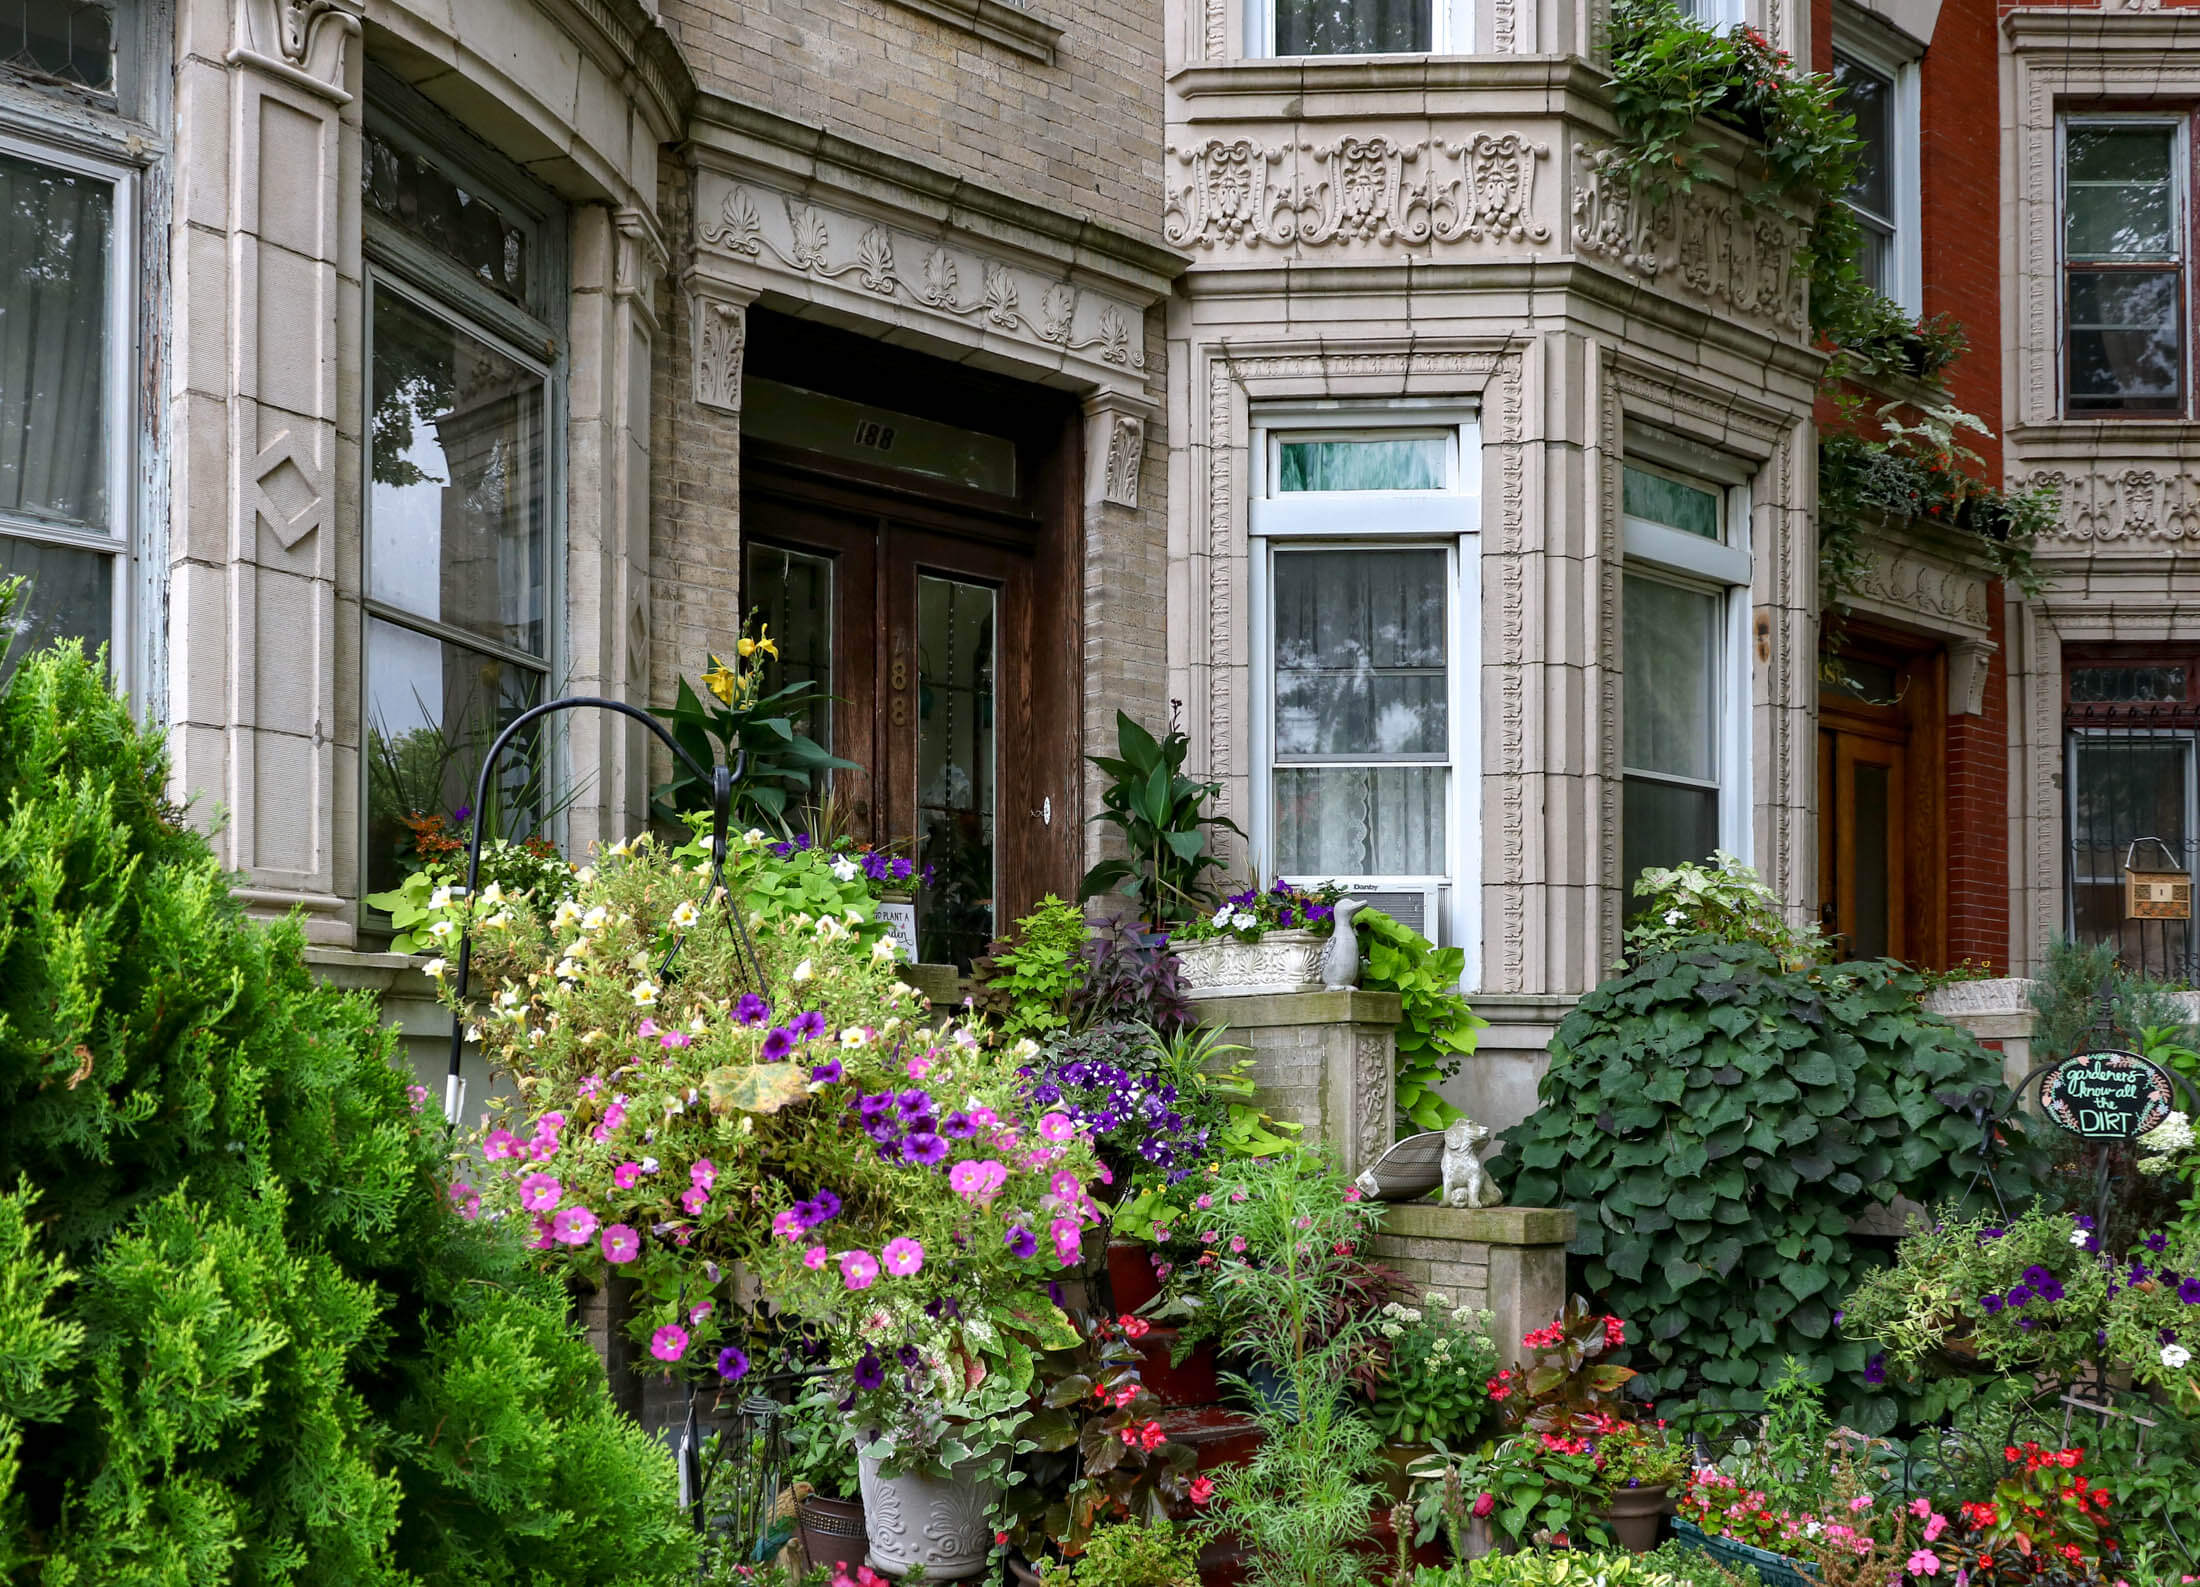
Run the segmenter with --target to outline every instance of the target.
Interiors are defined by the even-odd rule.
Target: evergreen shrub
[[[529,1272],[517,1240],[460,1220],[447,1201],[439,1119],[420,1113],[370,1001],[324,988],[307,972],[297,925],[247,922],[209,846],[164,802],[165,754],[74,644],[29,656],[0,688],[0,1577],[55,1586],[128,1583],[672,1583],[693,1570],[693,1541],[676,1507],[670,1459],[611,1404],[595,1355],[569,1322],[562,1290]]]

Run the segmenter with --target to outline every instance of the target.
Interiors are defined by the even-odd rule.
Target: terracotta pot
[[[955,1581],[974,1574],[984,1567],[993,1544],[987,1517],[997,1493],[992,1484],[978,1481],[975,1462],[963,1464],[944,1478],[918,1472],[886,1476],[871,1457],[859,1454],[859,1470],[871,1566],[883,1574],[896,1578],[920,1575],[926,1581]]]
[[[1620,1548],[1644,1554],[1657,1546],[1664,1514],[1670,1501],[1670,1488],[1664,1484],[1620,1489],[1615,1492],[1602,1514]]]
[[[850,1576],[863,1564],[867,1542],[864,1506],[858,1501],[828,1498],[812,1495],[801,1500],[797,1513],[799,1533],[804,1553],[812,1567],[843,1567]]]

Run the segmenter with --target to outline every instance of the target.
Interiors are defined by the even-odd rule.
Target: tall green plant
[[[1459,988],[1464,971],[1463,949],[1440,948],[1379,910],[1361,910],[1352,922],[1364,945],[1365,962],[1360,983],[1365,990],[1395,992],[1401,999],[1401,1015],[1395,1039],[1395,1111],[1402,1124],[1420,1130],[1442,1130],[1462,1113],[1434,1088],[1458,1073],[1462,1060],[1477,1051],[1478,1033],[1488,1022],[1475,1015]]]
[[[679,679],[674,706],[651,713],[665,720],[683,750],[706,768],[722,763],[736,771],[731,804],[736,824],[784,828],[789,801],[810,796],[817,774],[834,769],[861,769],[834,755],[802,731],[814,711],[831,697],[812,679],[766,688],[765,662],[778,660],[777,644],[752,614],[736,643],[736,660],[730,665],[713,653],[701,678],[710,701],[696,694],[685,678]],[[670,778],[653,790],[653,812],[660,821],[676,825],[682,815],[711,808],[708,782],[675,760]]]
[[[1494,1162],[1516,1205],[1572,1204],[1580,1217],[1574,1247],[1593,1293],[1641,1334],[1639,1366],[1657,1398],[1694,1394],[1705,1406],[1753,1408],[1793,1355],[1830,1382],[1841,1420],[1866,1431],[1884,1431],[1900,1405],[1868,1376],[1865,1346],[1839,1337],[1833,1313],[1870,1261],[1849,1233],[1860,1210],[1903,1197],[1926,1204],[1963,1198],[1979,1171],[1979,1128],[1957,1104],[1978,1086],[2003,1099],[1999,1055],[1919,1008],[1920,978],[1890,961],[1791,969],[1761,943],[1706,943],[1651,955],[1581,999],[1556,1032],[1536,1114],[1504,1134],[1505,1153]],[[2044,1163],[2013,1118],[1995,1169],[2004,1196],[2021,1199]]]
[[[1109,780],[1101,795],[1103,810],[1093,820],[1116,828],[1123,840],[1127,856],[1103,860],[1089,870],[1080,889],[1080,902],[1117,888],[1136,903],[1149,921],[1157,926],[1202,912],[1213,901],[1207,873],[1222,870],[1225,861],[1209,847],[1212,832],[1244,833],[1226,816],[1209,811],[1209,803],[1220,796],[1221,784],[1188,777],[1183,769],[1189,753],[1189,735],[1173,721],[1168,734],[1159,740],[1126,714],[1118,711],[1118,756],[1088,758]]]
[[[0,1181],[9,1188],[0,1217],[0,1555],[41,1582],[675,1583],[693,1567],[665,1453],[616,1412],[557,1287],[530,1275],[513,1234],[465,1222],[445,1190],[441,1121],[418,1111],[372,1003],[319,986],[305,967],[298,927],[246,922],[208,845],[162,805],[166,759],[74,643],[27,658],[0,690]]]

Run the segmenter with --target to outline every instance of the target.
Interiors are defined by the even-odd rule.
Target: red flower
[[[1350,1242],[1338,1241],[1333,1244],[1332,1251],[1336,1256],[1348,1256],[1353,1253],[1354,1247]]]
[[[1151,1324],[1142,1318],[1126,1314],[1118,1318],[1118,1323],[1126,1337],[1134,1340],[1145,1336],[1151,1330]]]
[[[1214,1484],[1212,1478],[1203,1475],[1193,1478],[1189,1486],[1189,1498],[1194,1505],[1203,1505],[1209,1502],[1213,1492]]]

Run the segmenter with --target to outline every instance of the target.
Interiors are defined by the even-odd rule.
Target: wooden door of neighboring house
[[[1845,680],[1821,683],[1819,752],[1820,919],[1848,958],[1896,957],[1918,965],[1944,966],[1947,909],[1945,751],[1946,669],[1944,649],[1865,630],[1851,630],[1843,654]]]

